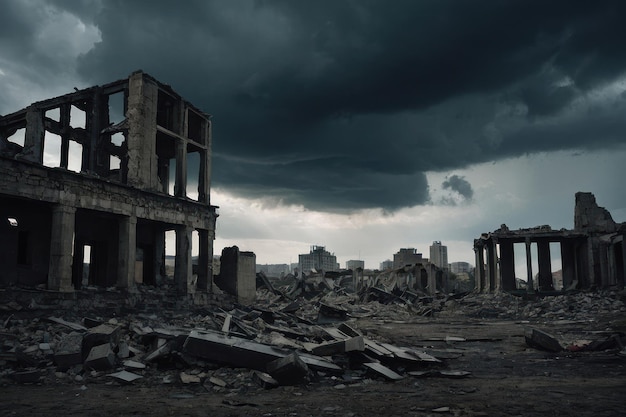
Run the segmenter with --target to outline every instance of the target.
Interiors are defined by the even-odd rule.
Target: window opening
[[[77,172],[81,172],[83,156],[83,147],[80,143],[73,141],[69,141],[68,169],[69,170]]]
[[[187,156],[187,173],[186,196],[189,198],[197,201],[199,196],[198,187],[199,183],[200,163],[200,151],[193,151],[194,148],[188,147]]]
[[[549,246],[550,248],[551,267],[552,275],[552,279],[553,285],[555,290],[561,290],[563,287],[562,262],[561,255],[561,246],[560,242],[550,242]]]
[[[61,146],[62,140],[60,136],[56,134],[46,131],[44,137],[44,144],[43,165],[50,167],[60,167],[61,159]]]
[[[91,274],[90,267],[92,263],[92,253],[91,249],[92,249],[90,245],[83,245],[83,271],[82,275],[81,280],[82,287],[88,286],[89,284]]]
[[[165,271],[167,279],[173,279],[174,275],[175,268],[176,246],[176,234],[174,230],[169,230],[165,232]]]
[[[86,112],[78,108],[74,105],[71,105],[70,110],[70,126],[74,128],[86,128]]]
[[[24,146],[25,128],[20,128],[15,131],[15,133],[7,138],[8,141],[16,144],[21,146],[22,147]]]
[[[60,108],[57,107],[57,108],[50,109],[45,112],[45,117],[53,120],[57,122],[60,122]]]
[[[123,121],[125,117],[125,96],[123,91],[112,94],[108,96],[109,119],[109,123],[117,124]]]

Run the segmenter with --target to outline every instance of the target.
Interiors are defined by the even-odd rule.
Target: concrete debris
[[[308,382],[311,376],[311,371],[307,365],[296,352],[294,352],[286,356],[267,363],[266,370],[268,374],[282,385],[296,385]]]
[[[254,371],[252,374],[252,379],[260,386],[265,389],[269,389],[278,387],[281,384],[277,381],[268,374],[264,372]]]
[[[265,276],[267,283],[257,291],[256,304],[247,306],[237,304],[192,310],[171,308],[164,314],[151,314],[138,309],[121,314],[118,307],[89,311],[90,318],[79,318],[86,313],[77,307],[51,317],[48,308],[44,309],[47,319],[36,318],[27,307],[18,312],[3,305],[5,329],[0,334],[0,364],[6,369],[0,374],[18,383],[35,383],[53,378],[62,378],[84,384],[107,376],[126,384],[142,379],[141,384],[166,384],[196,386],[214,392],[227,392],[241,388],[271,389],[276,387],[321,383],[341,389],[370,381],[399,381],[406,377],[467,378],[473,374],[467,370],[449,369],[453,361],[471,350],[478,351],[477,344],[497,341],[523,344],[522,340],[454,336],[454,332],[420,337],[420,326],[432,319],[424,316],[424,308],[442,318],[468,317],[473,320],[513,318],[528,329],[523,335],[528,346],[552,352],[579,355],[602,351],[616,356],[626,355],[625,327],[601,332],[566,335],[556,330],[559,339],[543,330],[548,323],[580,323],[579,328],[597,313],[607,310],[624,312],[624,294],[616,292],[576,293],[547,297],[519,297],[509,294],[420,295],[390,292],[383,288],[370,287],[359,294],[340,289],[330,278],[320,279],[312,293],[309,283],[304,295],[293,299],[284,295],[290,293]],[[363,328],[357,328],[360,319],[387,326],[397,323],[415,323],[415,333],[398,344],[378,339]],[[45,305],[38,299],[37,306]]]
[[[143,378],[141,375],[138,375],[124,370],[119,372],[113,373],[107,376],[112,377],[124,382],[129,383],[135,381],[135,380]]]
[[[115,365],[115,355],[112,350],[110,345],[107,343],[101,345],[95,346],[91,349],[84,363],[85,368],[89,369],[98,370],[105,370],[113,368]]]
[[[180,379],[183,384],[198,384],[201,382],[201,378],[197,375],[193,375],[185,373],[186,372],[181,372],[180,375]]]
[[[311,351],[313,354],[321,356],[329,356],[335,354],[339,354],[354,351],[365,351],[365,345],[363,336],[356,336],[351,338],[343,340],[339,340],[325,343],[314,347]]]
[[[365,363],[362,365],[375,374],[375,375],[379,375],[391,381],[395,381],[399,380],[403,378],[403,376],[397,373],[381,364],[377,362],[372,362],[368,363]]]
[[[532,347],[552,352],[559,352],[563,350],[563,348],[557,339],[551,335],[546,332],[536,328],[530,328],[525,330],[525,339],[527,344]]]

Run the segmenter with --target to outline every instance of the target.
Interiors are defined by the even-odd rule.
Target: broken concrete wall
[[[215,278],[217,285],[222,289],[230,294],[235,295],[239,303],[246,304],[253,302],[256,296],[256,255],[252,252],[240,251],[237,246],[223,248],[220,260],[220,275]]]
[[[575,196],[575,205],[574,228],[575,230],[591,234],[596,233],[605,234],[617,231],[617,225],[612,218],[611,214],[603,207],[598,206],[594,195],[589,192],[577,192]]]

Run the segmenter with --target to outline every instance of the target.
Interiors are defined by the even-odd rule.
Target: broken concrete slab
[[[331,306],[320,302],[317,320],[318,323],[332,323],[340,321],[344,321],[348,319],[348,311],[337,307]]]
[[[363,366],[377,376],[381,376],[390,381],[395,381],[403,379],[403,376],[381,364],[376,362],[370,363],[364,363]]]
[[[289,355],[291,351],[287,349],[282,349],[241,338],[229,336],[214,332],[201,332],[192,330],[183,345],[183,351],[188,354],[213,361],[217,363],[258,370],[265,372],[267,364],[276,359]],[[312,369],[335,373],[342,369],[334,364],[314,355],[300,354],[301,359]]]
[[[74,330],[81,331],[86,331],[87,327],[77,323],[73,323],[57,317],[48,317],[48,320],[56,323],[61,324]]]
[[[525,340],[527,345],[534,348],[548,351],[553,352],[559,352],[563,350],[563,348],[556,338],[546,332],[536,328],[532,327],[525,330]]]
[[[207,380],[212,384],[223,388],[226,387],[228,385],[227,382],[220,378],[213,376],[212,376]]]
[[[257,383],[260,386],[265,389],[270,389],[278,387],[280,384],[273,378],[268,374],[264,372],[257,371],[253,371],[252,376],[253,381]]]
[[[140,362],[131,360],[127,360],[123,362],[123,366],[127,368],[136,369],[145,369],[146,367],[146,365]]]
[[[89,331],[84,334],[82,341],[82,351],[83,357],[87,356],[93,347],[107,343],[114,347],[119,343],[120,337],[120,327],[106,324],[102,324],[87,330]]]
[[[333,341],[321,344],[313,348],[311,351],[313,354],[321,356],[327,356],[349,352],[354,351],[365,351],[365,345],[363,336],[356,336],[348,339]]]
[[[266,367],[266,372],[282,385],[296,385],[306,383],[309,381],[311,373],[307,365],[296,352],[294,352],[286,356],[275,360],[268,363]]]
[[[110,344],[107,343],[92,347],[84,363],[85,368],[96,370],[105,370],[113,368],[115,365],[115,354],[111,348]]]
[[[188,354],[210,360],[219,363],[258,370],[265,371],[266,365],[273,360],[286,356],[289,352],[284,350],[243,339],[212,332],[201,332],[194,330],[190,332],[183,346],[183,351]]]
[[[115,378],[126,383],[130,383],[138,379],[144,378],[143,377],[143,376],[132,373],[124,370],[125,371],[122,371],[110,374],[107,376]]]

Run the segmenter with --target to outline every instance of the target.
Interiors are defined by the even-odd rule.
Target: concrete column
[[[52,219],[50,253],[50,259],[48,277],[48,289],[63,292],[72,292],[74,289],[72,285],[72,254],[75,225],[75,216],[76,208],[62,205],[55,205],[52,210]]]
[[[600,270],[600,287],[605,288],[608,286],[613,284],[612,279],[613,278],[609,267],[609,244],[600,240],[598,247],[598,258]]]
[[[186,142],[180,139],[177,139],[176,146],[176,177],[174,189],[174,195],[177,197],[186,197],[187,179],[187,146]]]
[[[209,165],[207,154],[207,151],[200,151],[200,164],[199,168],[198,191],[198,201],[205,204],[209,204]]]
[[[562,267],[563,289],[566,289],[572,285],[576,279],[576,261],[574,248],[572,242],[565,240],[560,242],[561,250]]]
[[[178,294],[187,294],[189,289],[189,282],[192,277],[191,241],[193,228],[184,225],[180,225],[175,228],[176,238],[176,247],[175,266],[174,279]]]
[[[136,216],[124,216],[119,221],[118,263],[117,272],[117,285],[119,288],[132,289],[136,287],[135,278],[136,246],[136,232],[137,220]]]
[[[511,291],[516,289],[514,254],[514,246],[513,241],[501,240],[500,243],[500,276],[502,289],[506,291]]]
[[[525,240],[526,257],[527,275],[527,288],[528,292],[534,291],[533,275],[532,266],[532,262],[531,243],[530,238],[527,237]]]
[[[539,270],[538,285],[540,291],[554,291],[551,267],[551,260],[549,242],[545,240],[540,240],[537,242],[538,256],[538,266]]]
[[[158,98],[158,87],[155,82],[146,77],[141,72],[130,75],[127,105],[127,118],[129,129],[127,137],[128,155],[128,166],[127,183],[138,188],[146,188],[154,190],[160,190],[160,183],[158,179],[158,169],[156,151],[157,114]]]
[[[497,270],[497,256],[494,242],[491,239],[487,244],[487,285],[490,292],[496,290]]]
[[[212,292],[212,252],[210,243],[208,230],[199,230],[198,233],[199,241],[198,264],[198,268],[197,273],[198,277],[197,284],[197,289],[200,291]]]
[[[22,159],[41,164],[43,163],[43,146],[45,131],[43,121],[43,111],[31,105],[27,110],[26,117],[26,128],[24,140],[24,148],[21,154]]]
[[[70,105],[66,103],[60,106],[60,115],[61,137],[61,146],[60,163],[60,167],[67,169],[69,160],[69,143],[70,139],[69,137],[70,115]]]
[[[482,245],[474,245],[476,264],[474,275],[475,275],[475,289],[481,292],[485,287],[485,281],[484,258],[484,251]]]

